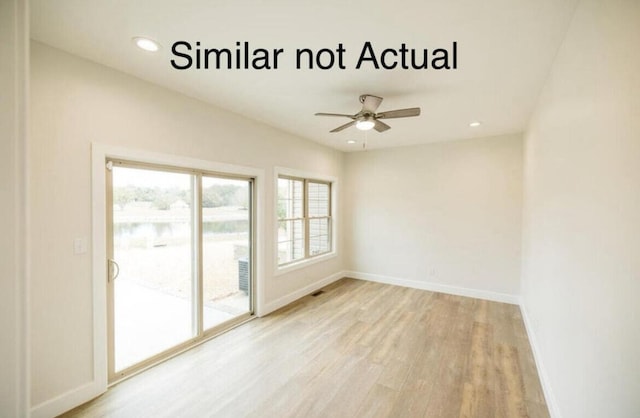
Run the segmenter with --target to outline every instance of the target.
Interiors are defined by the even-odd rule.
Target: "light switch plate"
[[[74,254],[83,254],[87,253],[88,249],[88,245],[87,240],[86,238],[75,238],[73,242],[74,250]]]

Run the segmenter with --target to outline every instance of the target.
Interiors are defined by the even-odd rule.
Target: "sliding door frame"
[[[264,249],[259,243],[264,241],[264,196],[265,172],[261,169],[191,158],[109,146],[97,143],[92,143],[92,203],[93,225],[92,235],[93,253],[93,301],[94,321],[93,348],[94,378],[88,391],[94,396],[104,392],[109,385],[146,369],[191,348],[256,316],[260,316],[264,309],[263,272]],[[107,161],[122,161],[142,167],[186,173],[198,173],[215,177],[248,180],[251,190],[250,225],[250,263],[251,273],[250,312],[207,330],[202,330],[202,323],[198,324],[198,332],[197,336],[149,359],[133,368],[124,370],[111,377],[109,372],[113,359],[109,359],[110,329],[109,311],[108,278],[106,261],[108,256],[108,225],[107,198],[107,181],[110,176],[106,175],[105,165]],[[196,209],[200,214],[195,221],[201,230],[201,208]],[[196,187],[199,202],[201,201],[200,190]],[[202,254],[197,254],[199,265]],[[202,305],[197,308],[202,313]],[[193,239],[200,239],[196,234]]]
[[[254,220],[253,207],[255,178],[250,176],[236,175],[203,170],[148,163],[107,157],[105,161],[106,176],[107,250],[107,260],[114,259],[113,225],[113,169],[119,167],[190,175],[192,192],[191,201],[191,269],[192,331],[193,337],[119,371],[115,370],[115,303],[114,294],[115,278],[112,273],[112,263],[107,261],[108,333],[108,364],[109,384],[114,384],[219,334],[253,318],[255,314],[254,297],[254,262],[252,248],[255,244],[254,235]],[[202,181],[203,177],[244,181],[248,182],[249,194],[249,248],[250,270],[249,301],[248,312],[237,316],[205,330],[204,326],[203,275],[203,210]]]

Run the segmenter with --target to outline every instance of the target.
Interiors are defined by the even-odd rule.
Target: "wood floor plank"
[[[375,384],[368,393],[366,398],[362,403],[356,414],[353,416],[364,418],[382,418],[389,417],[398,393],[397,391],[383,385]]]
[[[499,395],[496,401],[499,407],[500,412],[505,416],[511,418],[523,418],[528,416],[524,396],[524,386],[518,361],[518,357],[517,348],[502,343],[498,343],[496,349],[496,354],[494,358],[495,364],[497,391]]]
[[[382,334],[371,351],[369,358],[372,363],[382,364],[387,362],[395,357],[394,354],[399,344],[408,338],[407,334],[409,333],[416,313],[408,311],[410,312],[401,312],[398,316],[393,318],[394,325],[386,332]]]
[[[351,279],[343,279],[326,287],[321,295],[306,297],[263,318],[258,318],[111,388],[106,394],[63,415],[67,417],[275,417],[368,417],[549,418],[522,318],[517,306]]]
[[[493,326],[485,322],[473,322],[471,332],[471,340],[468,353],[468,360],[460,408],[459,417],[495,417],[495,410],[494,393],[495,379],[493,365]],[[480,312],[485,312],[485,303],[479,305]],[[484,318],[481,314],[480,319]]]
[[[393,359],[385,365],[377,381],[378,384],[396,391],[400,390],[407,378],[413,363],[412,361]]]
[[[341,418],[355,417],[357,412],[363,404],[373,385],[381,373],[382,366],[366,360],[366,358],[362,358],[355,366],[348,378],[338,385],[337,389],[332,396],[316,416],[320,418],[328,417]]]
[[[466,299],[461,299],[459,303],[451,329],[443,343],[443,352],[435,384],[427,407],[425,411],[425,417],[444,417],[450,415],[451,405],[458,405],[462,402],[464,382],[469,365],[468,348],[472,342],[473,319],[474,314],[471,303]]]
[[[434,298],[434,308],[424,315],[421,322],[425,327],[423,332],[425,336],[424,345],[418,355],[419,360],[414,363],[398,395],[390,416],[423,417],[432,395],[434,386],[439,384],[437,380],[440,366],[446,351],[443,343],[451,329],[452,320],[458,307],[458,302],[448,303],[446,297],[442,295]]]
[[[527,410],[527,414],[529,418],[548,418],[550,417],[548,409],[546,405],[547,404],[534,402],[527,401],[526,404]]]

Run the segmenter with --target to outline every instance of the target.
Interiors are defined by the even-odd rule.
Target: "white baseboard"
[[[542,360],[537,339],[523,300],[521,298],[519,304],[525,327],[533,354],[540,381],[551,418],[562,418],[556,399],[551,388],[549,378],[543,363]]]
[[[437,292],[455,295],[475,298],[518,305],[520,300],[517,295],[508,294],[490,291],[460,287],[430,282],[426,282],[414,280],[354,271],[344,271],[345,276],[357,279],[412,288]]]
[[[46,401],[31,408],[30,418],[50,418],[55,417],[63,413],[96,397],[104,392],[104,386],[97,381],[92,381],[77,388],[64,393],[56,397]]]
[[[340,271],[324,278],[312,284],[281,297],[271,302],[265,304],[259,316],[264,316],[293,302],[305,296],[346,276],[346,272]]]

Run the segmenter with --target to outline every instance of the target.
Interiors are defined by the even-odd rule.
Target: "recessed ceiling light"
[[[469,123],[469,126],[472,127],[477,127],[481,126],[481,122],[477,121],[473,121]]]
[[[350,139],[346,141],[348,145],[349,144],[355,144],[356,142],[356,140]]]
[[[143,37],[135,37],[131,40],[140,48],[146,51],[153,52],[159,51],[160,47],[159,43],[151,39]]]

